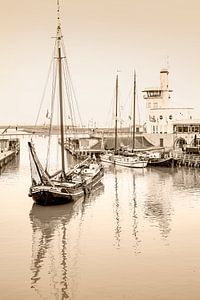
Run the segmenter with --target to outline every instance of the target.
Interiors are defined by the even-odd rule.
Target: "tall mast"
[[[134,84],[133,99],[133,119],[132,117],[133,121],[133,128],[132,143],[132,151],[134,151],[135,147],[135,111],[136,95],[136,73],[134,69]]]
[[[116,98],[115,99],[115,146],[114,150],[116,155],[117,149],[117,133],[118,117],[118,75],[117,73],[116,80],[116,85],[115,90],[116,88],[115,95]]]
[[[60,113],[60,129],[61,147],[61,164],[63,176],[65,175],[65,158],[64,153],[65,155],[64,144],[64,127],[63,108],[63,97],[62,78],[62,65],[61,46],[61,41],[62,37],[60,19],[60,7],[59,0],[57,0],[57,17],[58,21],[57,32],[57,41],[58,59],[58,66],[59,84],[59,95]]]

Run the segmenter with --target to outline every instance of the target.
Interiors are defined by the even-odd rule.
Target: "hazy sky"
[[[60,0],[63,33],[73,81],[77,96],[82,117],[86,126],[91,119],[97,122],[97,126],[105,125],[110,105],[113,95],[114,83],[117,69],[121,70],[120,75],[120,91],[121,103],[125,102],[131,88],[133,67],[137,73],[137,88],[138,98],[141,114],[144,102],[141,90],[150,86],[159,86],[159,75],[160,69],[167,66],[167,56],[170,73],[170,87],[174,90],[172,98],[172,106],[194,107],[196,112],[200,116],[199,94],[200,76],[200,1],[186,1],[170,0],[166,1],[102,0]],[[1,1],[0,20],[1,49],[0,62],[0,93],[1,115],[0,124],[31,123],[35,121],[45,82],[52,53],[53,41],[51,37],[55,35],[57,23],[56,16],[56,0]]]

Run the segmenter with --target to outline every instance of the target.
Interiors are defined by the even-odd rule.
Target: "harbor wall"
[[[10,150],[2,152],[0,154],[0,169],[7,165],[7,164],[15,158],[18,153],[18,152]]]

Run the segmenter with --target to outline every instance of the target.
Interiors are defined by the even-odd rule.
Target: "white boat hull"
[[[143,168],[147,167],[148,161],[146,160],[135,159],[131,157],[127,157],[107,156],[102,156],[101,159],[101,161],[106,163],[110,163],[114,165],[117,165],[132,168]]]

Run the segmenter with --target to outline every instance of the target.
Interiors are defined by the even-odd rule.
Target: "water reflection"
[[[1,168],[0,169],[0,175],[2,174],[3,176],[3,173],[6,177],[9,173],[9,175],[16,172],[19,168],[20,162],[20,154],[18,154],[15,158],[6,165]]]
[[[132,195],[130,198],[130,204],[129,202],[131,216],[132,220],[132,235],[135,241],[133,246],[136,254],[140,254],[139,245],[141,241],[139,237],[138,222],[137,204],[136,195],[136,177],[135,173],[133,173],[132,178],[132,186],[133,188]]]
[[[178,188],[180,190],[187,190],[187,192],[192,192],[196,191],[193,189],[198,189],[199,191],[200,183],[200,170],[197,168],[188,168],[180,167],[182,168],[177,168],[173,175],[174,178],[173,179],[174,186]]]
[[[32,265],[31,269],[32,273],[31,282],[31,287],[34,288],[40,294],[38,287],[39,280],[41,280],[42,274],[42,268],[50,270],[44,275],[48,278],[51,271],[51,283],[50,285],[54,287],[56,297],[59,297],[59,291],[55,281],[58,281],[57,276],[62,283],[61,294],[62,292],[62,299],[66,299],[68,296],[67,269],[66,265],[67,255],[67,244],[66,237],[67,225],[71,218],[73,213],[73,204],[70,203],[69,205],[65,205],[53,207],[42,207],[34,204],[30,213],[30,218],[32,225],[32,229],[33,233],[32,238]],[[52,255],[52,253],[58,251],[57,255]],[[61,268],[57,269],[57,265],[61,266]],[[58,270],[62,274],[57,275]],[[46,258],[48,261],[44,262]]]
[[[171,200],[173,181],[173,174],[171,169],[167,168],[159,169],[149,169],[150,177],[149,183],[147,191],[148,193],[144,205],[144,211],[145,215],[154,225],[159,227],[160,232],[163,238],[167,238],[171,230],[170,226],[172,209],[171,206]],[[155,224],[156,221],[156,225]]]
[[[114,246],[118,249],[121,247],[122,241],[126,235],[126,242],[130,242],[134,250],[135,254],[140,253],[139,246],[141,242],[138,229],[139,225],[139,217],[137,199],[137,194],[140,189],[140,187],[137,188],[137,180],[140,184],[141,179],[140,178],[144,176],[144,172],[141,172],[141,170],[134,170],[130,169],[126,170],[119,168],[119,169],[115,167],[111,170],[114,175],[114,196],[113,201],[114,223]]]
[[[79,242],[82,223],[86,205],[94,201],[97,196],[101,194],[104,188],[102,184],[99,184],[90,196],[68,204],[56,206],[43,207],[36,204],[33,204],[30,214],[30,219],[32,226],[32,243],[31,286],[40,297],[44,297],[47,299],[71,299],[71,289],[70,285],[72,281],[73,275],[74,262],[79,251]]]
[[[120,236],[121,232],[120,217],[120,205],[118,193],[118,188],[119,190],[118,184],[117,171],[118,170],[114,169],[114,178],[115,194],[114,211],[116,223],[115,228],[115,240],[116,240],[115,244],[117,248],[120,248]]]

